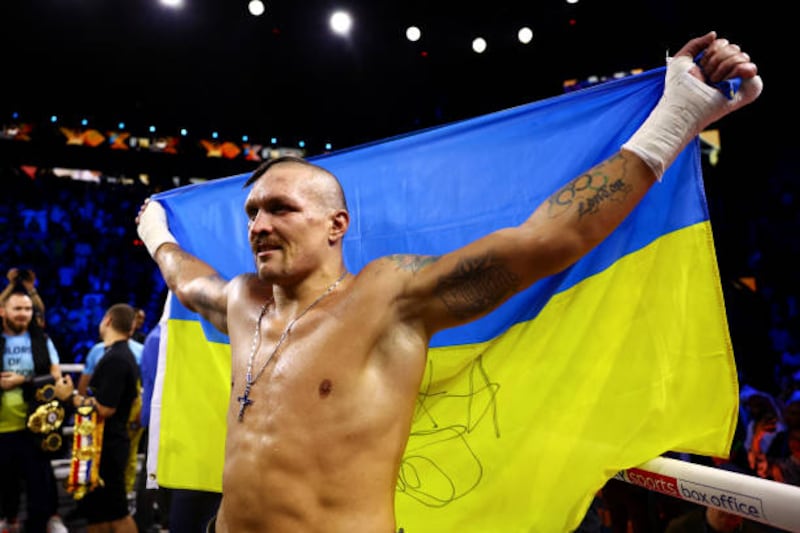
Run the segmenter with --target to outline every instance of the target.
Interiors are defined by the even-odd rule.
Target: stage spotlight
[[[265,10],[265,6],[262,0],[251,0],[248,4],[248,9],[251,15],[255,16],[259,16],[263,14]]]
[[[334,33],[341,35],[347,35],[352,27],[352,19],[349,13],[342,11],[337,11],[330,17],[330,26]]]

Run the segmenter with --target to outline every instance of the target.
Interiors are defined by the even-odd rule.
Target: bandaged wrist
[[[757,76],[742,83],[741,89],[729,100],[720,91],[695,77],[689,72],[694,65],[693,59],[685,55],[668,60],[664,93],[654,109],[642,125],[622,147],[634,153],[649,165],[660,182],[664,173],[690,141],[696,137],[704,128],[730,112],[751,102],[760,94],[762,87],[761,79]]]
[[[163,207],[156,201],[150,201],[140,217],[137,229],[138,234],[151,256],[154,256],[158,248],[165,243],[177,243],[177,241],[172,233],[168,229],[166,214]]]

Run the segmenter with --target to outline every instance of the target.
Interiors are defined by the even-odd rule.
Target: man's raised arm
[[[147,199],[141,208],[137,217],[137,231],[151,256],[155,260],[168,287],[186,308],[199,314],[211,323],[221,332],[227,334],[227,283],[212,266],[182,249],[175,238],[169,230],[164,209],[157,201]]]
[[[691,40],[668,62],[664,93],[647,119],[618,152],[569,182],[553,194],[520,226],[498,231],[426,265],[413,278],[409,309],[418,309],[430,331],[462,324],[490,312],[510,297],[543,277],[557,273],[572,265],[610,235],[633,210],[684,148],[707,126],[727,114],[755,100],[761,92],[762,84],[756,66],[738,46],[710,33]],[[711,84],[735,79],[741,79],[741,86],[736,94],[725,96]]]

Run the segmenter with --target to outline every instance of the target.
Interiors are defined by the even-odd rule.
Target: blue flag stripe
[[[309,159],[338,175],[347,196],[352,219],[344,248],[347,267],[355,273],[373,258],[395,253],[444,254],[494,230],[523,222],[537,205],[595,163],[613,154],[646,117],[663,88],[663,67],[629,78],[467,120]],[[553,295],[568,289],[666,234],[708,219],[701,181],[672,178],[683,175],[699,176],[699,145],[693,142],[615,234],[570,269],[543,280],[477,322],[437,333],[430,347],[479,343],[496,337],[516,323],[534,318]],[[240,175],[157,194],[167,210],[171,229],[180,243],[214,266],[227,279],[252,268],[252,258],[246,236],[246,219],[242,208],[247,191],[242,187],[248,175]],[[174,301],[172,318],[198,321],[198,316]],[[227,342],[227,338],[204,322],[204,332],[212,342]],[[667,197],[677,208],[662,209]]]

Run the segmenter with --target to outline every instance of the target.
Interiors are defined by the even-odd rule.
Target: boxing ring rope
[[[800,531],[800,487],[748,475],[660,456],[634,468],[618,472],[615,478],[650,490],[701,505],[717,508],[751,520],[796,533]]]

